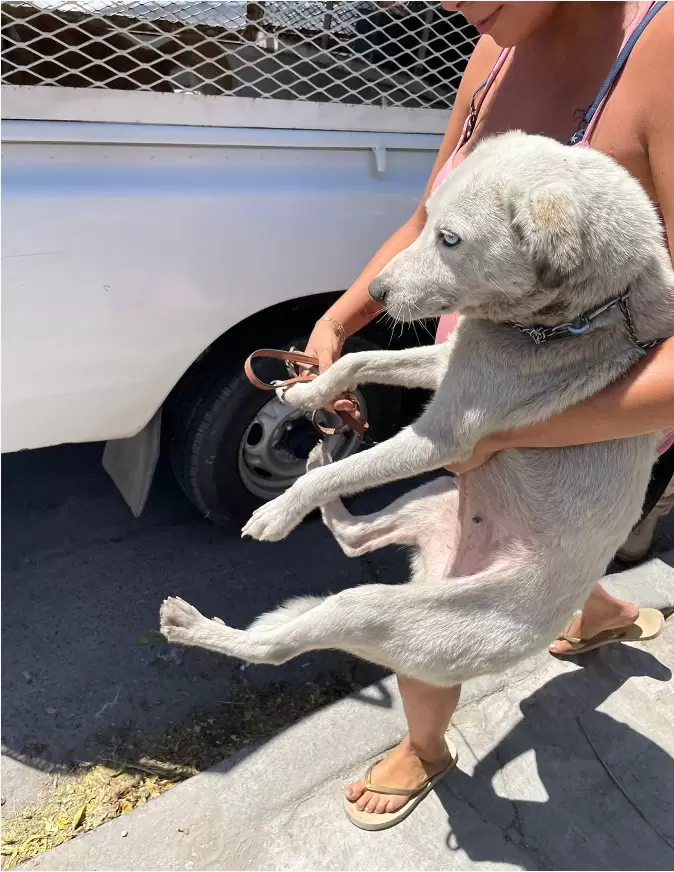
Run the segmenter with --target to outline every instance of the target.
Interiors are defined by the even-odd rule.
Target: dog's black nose
[[[371,297],[378,302],[384,304],[388,290],[387,278],[384,274],[380,274],[374,278],[370,284],[368,290]]]

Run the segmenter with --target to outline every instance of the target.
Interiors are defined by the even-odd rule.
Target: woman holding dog
[[[424,201],[432,189],[462,160],[480,138],[513,129],[545,135],[578,147],[590,146],[611,155],[639,180],[659,209],[674,257],[674,114],[670,87],[674,72],[674,4],[639,2],[442,2],[443,9],[460,12],[482,34],[462,78],[445,135],[422,200],[410,218],[383,245],[353,284],[317,323],[306,348],[326,370],[340,355],[344,338],[356,332],[377,316],[380,307],[368,296],[369,283],[390,260],[418,237],[426,220]],[[471,460],[452,471],[462,473],[482,464],[497,451],[512,448],[564,447],[674,429],[674,338],[652,349],[625,379],[552,419],[524,430],[495,434],[478,445]],[[444,734],[459,700],[460,688],[439,689],[402,676],[398,677],[408,728],[406,739],[368,773],[367,786],[363,778],[345,788],[347,811],[366,812],[353,822],[372,830],[394,825],[410,811],[430,781],[452,767]],[[640,610],[636,604],[616,600],[597,584],[583,611],[551,649],[555,654],[575,654],[619,639],[628,627],[639,626]],[[621,552],[623,560],[641,559],[650,547],[657,518],[674,505],[672,440],[666,440],[646,499],[645,514]],[[442,319],[438,329],[438,341],[444,340],[453,327],[452,319]]]

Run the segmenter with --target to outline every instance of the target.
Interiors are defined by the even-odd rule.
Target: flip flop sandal
[[[433,789],[438,782],[457,764],[458,753],[454,745],[450,741],[446,740],[451,759],[444,769],[424,782],[419,788],[413,789],[394,788],[385,786],[373,785],[370,778],[372,770],[380,761],[379,759],[367,769],[364,779],[366,789],[375,793],[408,797],[408,801],[396,811],[379,814],[359,810],[355,803],[344,797],[344,805],[347,816],[354,825],[364,830],[375,831],[386,829],[396,825],[406,818]]]
[[[571,650],[564,652],[551,652],[555,657],[576,656],[615,642],[637,642],[650,640],[658,636],[664,628],[665,620],[664,615],[659,610],[651,608],[644,608],[639,610],[639,615],[634,623],[626,627],[604,631],[592,637],[585,639],[572,636],[567,633],[562,634],[557,638],[569,642],[572,646]],[[581,613],[577,612],[574,616],[574,620]]]

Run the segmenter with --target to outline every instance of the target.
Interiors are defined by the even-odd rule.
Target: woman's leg
[[[398,746],[374,768],[371,777],[373,784],[408,789],[418,787],[445,767],[449,758],[444,735],[459,700],[461,687],[443,688],[433,687],[407,677],[398,676],[398,682],[408,727],[408,734]],[[358,809],[374,813],[392,812],[404,805],[408,798],[375,793],[366,790],[362,778],[345,788],[345,793],[348,799],[356,803]]]
[[[656,526],[659,519],[669,514],[674,507],[674,478],[672,478],[657,499],[652,508],[648,507],[647,512],[633,529],[627,541],[618,552],[617,557],[625,563],[634,563],[644,558],[649,552],[653,542]],[[659,463],[667,459],[665,454]]]

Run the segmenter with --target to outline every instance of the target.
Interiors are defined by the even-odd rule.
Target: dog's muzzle
[[[383,305],[385,303],[387,294],[389,290],[389,282],[388,278],[385,274],[381,273],[372,280],[369,286],[368,291],[373,300]]]

